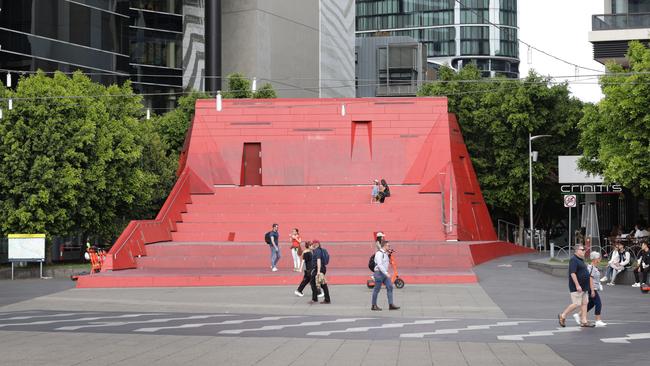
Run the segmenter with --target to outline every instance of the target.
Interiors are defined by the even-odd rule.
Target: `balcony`
[[[404,96],[416,96],[418,89],[418,85],[414,83],[412,84],[403,84],[381,85],[377,86],[376,95],[379,97]]]
[[[631,29],[650,28],[650,13],[632,13],[628,14],[610,14],[592,15],[592,31],[614,30]]]

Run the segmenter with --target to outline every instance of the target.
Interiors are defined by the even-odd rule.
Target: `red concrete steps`
[[[219,286],[255,286],[284,285],[297,286],[302,278],[302,273],[293,272],[289,270],[281,270],[277,272],[271,272],[268,268],[264,270],[256,269],[223,269],[219,270],[191,269],[139,269],[101,273],[90,276],[81,276],[77,282],[77,288],[113,288],[164,287],[196,287]],[[405,282],[407,286],[418,284],[455,284],[474,283],[478,282],[477,275],[471,270],[446,269],[418,269],[406,272],[400,270],[400,276]],[[333,285],[356,285],[364,289],[371,273],[366,269],[333,269],[328,272],[328,284]]]
[[[258,232],[220,231],[205,232],[201,231],[185,232],[172,232],[172,240],[177,241],[201,241],[205,242],[220,241],[229,241],[231,232],[235,233],[234,241],[242,241],[246,242],[255,241],[262,242],[264,233],[268,228],[264,231]],[[311,232],[301,229],[301,233],[306,240],[317,239],[329,242],[354,241],[360,241],[367,240],[372,236],[372,232],[377,231],[376,226],[363,231],[345,232],[335,231],[329,232],[320,230]],[[426,232],[414,232],[406,231],[389,233],[394,240],[404,241],[435,240],[445,240],[444,235],[437,231],[432,231]],[[288,225],[292,227],[295,225]]]
[[[242,244],[216,243],[199,245],[195,244],[176,244],[172,242],[148,245],[146,257],[137,258],[138,268],[146,269],[155,268],[167,268],[171,269],[186,268],[226,269],[237,268],[264,269],[269,266],[270,251],[266,244]],[[400,268],[472,268],[473,262],[467,245],[451,244],[428,244],[396,243],[394,247],[396,251],[395,255],[398,260]],[[351,269],[364,268],[367,264],[369,256],[375,251],[373,243],[338,243],[326,246],[331,258],[328,268],[346,268]],[[282,257],[277,267],[290,269],[293,265],[288,243],[280,245]]]

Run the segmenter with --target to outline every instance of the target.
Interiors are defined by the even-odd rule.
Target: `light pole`
[[[533,205],[533,199],[532,178],[532,141],[540,138],[547,137],[551,137],[551,135],[540,135],[532,136],[529,132],[529,202],[530,222],[531,248],[535,249],[534,244],[534,238]]]

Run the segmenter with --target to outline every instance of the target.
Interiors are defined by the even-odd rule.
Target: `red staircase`
[[[192,204],[187,206],[187,212],[182,214],[182,223],[177,223],[177,231],[172,234],[172,239],[179,242],[196,241],[217,242],[221,241],[260,242],[273,223],[280,224],[281,241],[286,241],[292,228],[298,228],[304,240],[319,239],[325,242],[372,241],[374,232],[383,231],[390,235],[391,240],[406,241],[445,240],[440,214],[440,194],[419,194],[417,186],[391,186],[392,196],[383,204],[370,204],[370,186],[363,186],[296,186],[216,187],[214,195],[192,195]]]
[[[368,258],[373,252],[373,232],[384,231],[394,246],[400,274],[408,284],[477,282],[471,266],[501,256],[529,250],[506,243],[495,242],[496,235],[456,119],[448,113],[446,98],[365,98],[348,99],[225,100],[221,111],[215,109],[213,100],[199,100],[180,161],[179,178],[155,220],[132,221],[120,236],[106,257],[101,273],[79,278],[78,287],[192,286],[298,284],[301,274],[293,272],[287,238],[292,228],[299,228],[304,240],[319,239],[330,252],[329,281],[333,284],[364,284],[370,273],[367,267]],[[269,248],[262,239],[273,223],[279,223],[282,255],[279,272],[270,272]],[[383,204],[370,204],[371,180],[381,176],[391,185],[391,197]]]

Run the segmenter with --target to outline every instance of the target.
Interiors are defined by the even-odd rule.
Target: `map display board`
[[[45,258],[45,234],[8,234],[8,260],[13,262],[16,261],[43,261]]]

